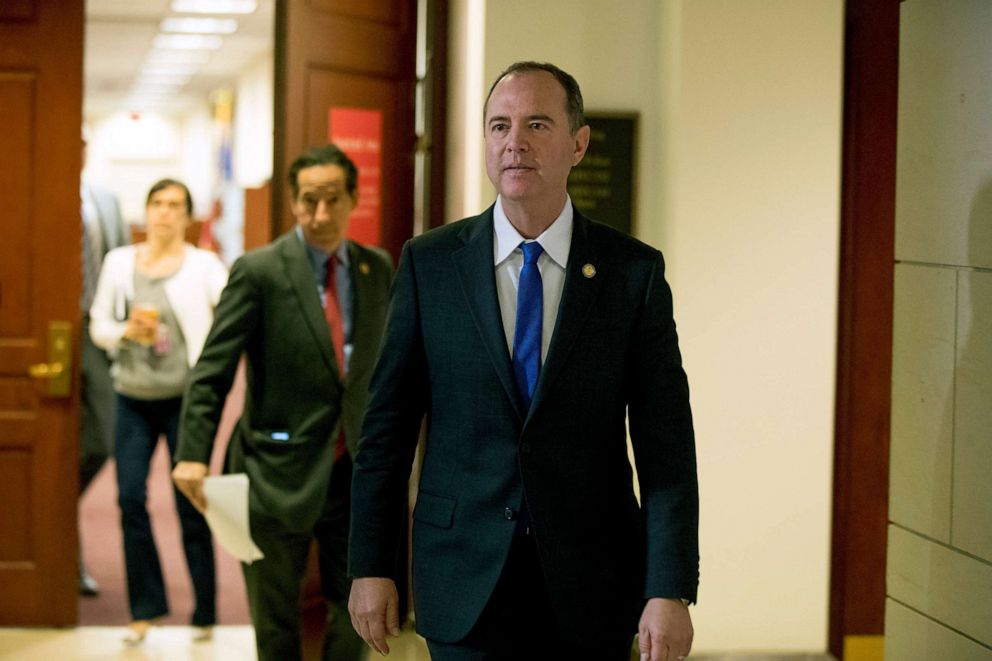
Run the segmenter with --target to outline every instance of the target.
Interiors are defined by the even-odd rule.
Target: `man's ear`
[[[573,167],[581,161],[589,145],[591,130],[588,124],[579,128],[574,136],[575,144],[573,154],[573,159],[572,163]]]

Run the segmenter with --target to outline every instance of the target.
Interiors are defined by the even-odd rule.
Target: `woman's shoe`
[[[213,630],[213,626],[193,626],[193,636],[192,638],[193,642],[207,642],[212,640]]]
[[[140,645],[145,639],[152,625],[151,620],[137,620],[130,623],[127,628],[127,632],[122,641],[126,646],[133,647]]]

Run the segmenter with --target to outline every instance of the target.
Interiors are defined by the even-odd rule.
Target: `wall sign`
[[[328,139],[344,151],[355,164],[358,170],[358,205],[352,213],[349,224],[348,237],[362,243],[381,245],[381,212],[382,114],[381,110],[331,107],[329,111],[328,122]]]
[[[573,168],[568,181],[568,191],[576,208],[587,216],[630,234],[634,224],[635,192],[636,134],[638,115],[634,113],[588,113],[586,118],[591,130],[589,147],[583,160]]]

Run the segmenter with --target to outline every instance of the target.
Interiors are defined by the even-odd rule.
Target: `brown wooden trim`
[[[896,129],[898,102],[899,0],[848,0],[846,7],[841,232],[835,437],[834,499],[831,565],[829,651],[842,659],[844,636],[884,633],[886,528],[888,512],[888,495],[896,161]]]
[[[430,119],[429,120],[429,183],[427,193],[429,202],[425,206],[426,213],[425,230],[445,224],[446,131],[448,63],[448,26],[449,4],[448,0],[436,0],[428,4],[428,30],[427,34],[429,54],[427,79]]]
[[[273,166],[269,202],[271,206],[269,237],[279,237],[291,221],[285,217],[284,209],[288,209],[288,184],[285,177],[289,166],[286,156],[287,150],[287,99],[289,82],[287,33],[288,29],[288,0],[275,0],[273,99],[274,103],[273,116],[274,123],[273,140]]]

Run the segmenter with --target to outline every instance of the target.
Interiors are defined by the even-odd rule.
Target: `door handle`
[[[69,397],[71,392],[72,354],[72,324],[65,321],[50,321],[48,329],[48,362],[33,364],[28,367],[28,374],[34,379],[43,379],[47,381],[47,395],[54,397]]]
[[[58,378],[65,370],[65,366],[60,362],[54,363],[42,363],[30,365],[28,369],[30,376],[34,378],[47,379],[51,379]]]

